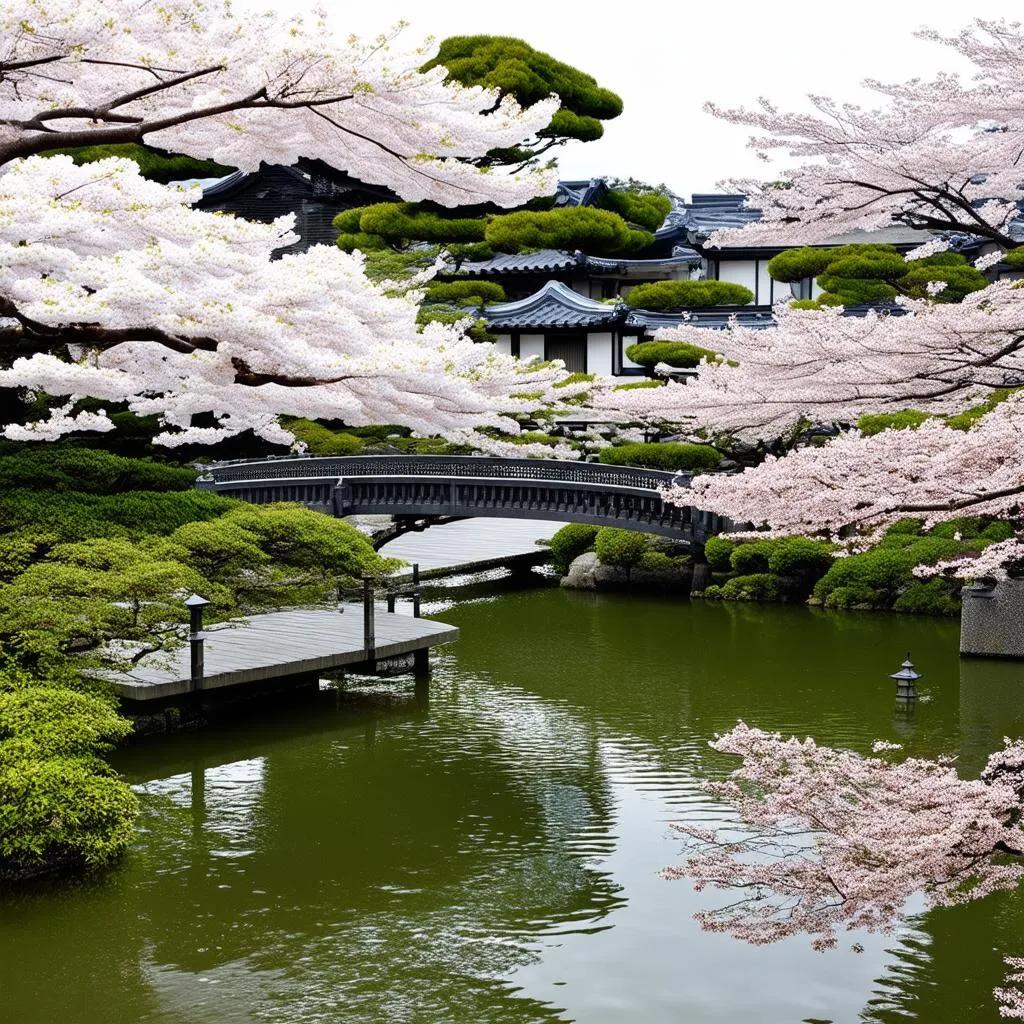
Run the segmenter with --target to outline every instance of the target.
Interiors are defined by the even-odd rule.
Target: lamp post
[[[906,660],[902,663],[900,671],[891,674],[890,678],[896,680],[896,695],[898,700],[906,702],[912,701],[917,698],[916,681],[924,676],[916,671],[908,652]]]
[[[201,689],[204,675],[204,654],[203,609],[211,602],[194,593],[184,601],[190,615],[191,686],[193,690]]]

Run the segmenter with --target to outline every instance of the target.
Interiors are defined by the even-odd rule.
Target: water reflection
[[[144,802],[138,846],[123,868],[82,885],[44,886],[8,897],[0,927],[5,1009],[17,1021],[79,1020],[86,1024],[282,1021],[542,1022],[705,1022],[835,1020],[950,1022],[996,1018],[990,995],[1004,953],[1020,952],[1022,902],[1006,896],[971,907],[927,915],[895,938],[858,936],[867,950],[818,956],[802,940],[760,949],[699,932],[690,915],[721,898],[662,881],[656,872],[679,853],[669,823],[685,816],[722,817],[699,783],[730,768],[706,741],[738,719],[867,751],[875,737],[901,740],[911,753],[962,752],[961,765],[975,771],[1002,735],[1022,727],[1016,668],[956,660],[956,624],[941,621],[808,613],[807,609],[706,605],[552,592],[512,592],[448,610],[444,616],[462,628],[462,641],[439,662],[430,694],[375,685],[321,704],[132,750],[119,759]],[[930,698],[908,715],[897,714],[889,674],[909,646],[926,677],[920,689]],[[39,967],[60,961],[60,986]]]

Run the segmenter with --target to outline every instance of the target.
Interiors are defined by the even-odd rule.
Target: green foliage
[[[717,536],[711,536],[705,543],[704,549],[706,561],[712,570],[718,572],[728,572],[731,567],[731,556],[737,546],[737,542]]]
[[[424,70],[440,65],[448,69],[448,78],[470,86],[478,85],[498,90],[500,96],[511,95],[523,106],[528,106],[555,93],[562,103],[548,126],[537,133],[541,141],[534,145],[524,144],[490,152],[481,164],[518,164],[534,162],[549,146],[571,140],[588,141],[600,138],[603,133],[602,121],[617,117],[622,112],[622,101],[616,94],[599,86],[591,76],[540,51],[536,50],[520,39],[502,36],[475,35],[450,37],[442,42],[437,56],[424,66]]]
[[[774,542],[770,540],[757,540],[743,543],[737,546],[730,556],[730,568],[739,574],[766,573],[769,568],[769,558],[774,546]]]
[[[571,523],[559,529],[552,537],[549,543],[557,570],[560,574],[565,575],[574,558],[593,548],[599,527],[587,524]]]
[[[761,572],[734,577],[725,582],[721,587],[720,596],[727,600],[754,601],[778,601],[784,596],[780,587],[778,578],[768,573]],[[707,589],[704,596],[709,596]]]
[[[599,455],[599,462],[607,464],[633,466],[666,471],[688,470],[697,473],[715,468],[720,460],[720,454],[711,446],[679,443],[633,443],[602,449]]]
[[[955,416],[946,417],[946,425],[954,429],[964,430],[969,429],[981,418],[1010,396],[1020,390],[1020,388],[1003,388],[995,390],[981,403]]]
[[[599,561],[604,564],[629,570],[638,565],[642,557],[649,549],[648,539],[644,534],[613,527],[600,527],[595,538],[595,548]]]
[[[447,282],[432,281],[427,285],[425,296],[425,302],[453,303],[465,306],[482,306],[487,304],[505,301],[506,295],[503,287],[495,282],[484,280],[469,279]]]
[[[82,448],[66,444],[40,444],[24,447],[9,454],[0,455],[0,491],[28,487],[39,490],[80,492],[106,495],[131,491],[187,491],[193,487],[196,475],[193,470],[146,460],[124,458],[102,451]]]
[[[625,350],[625,356],[633,362],[651,369],[660,363],[665,363],[673,367],[688,368],[697,367],[702,360],[713,362],[719,360],[717,354],[708,349],[682,342],[670,342],[648,341],[630,345]]]
[[[119,157],[133,160],[138,166],[142,176],[161,183],[206,178],[219,178],[231,173],[236,169],[208,160],[200,160],[140,144],[126,143],[122,144],[87,146],[73,149],[49,151],[41,155],[48,156],[60,154],[70,156],[77,165],[81,165],[112,157]]]
[[[772,543],[768,556],[767,569],[772,573],[779,576],[793,577],[803,580],[815,581],[826,573],[834,561],[834,546],[828,542],[799,537],[778,539]]]
[[[129,787],[114,776],[98,755],[129,734],[132,726],[117,714],[117,700],[101,684],[83,679],[65,667],[35,676],[17,667],[8,659],[0,663],[0,875],[14,875],[62,865],[106,864],[123,851],[131,840],[137,802]]]
[[[630,190],[619,190],[608,188],[601,195],[600,206],[617,214],[626,221],[649,231],[658,231],[672,207],[672,201],[665,196],[652,191],[644,193]]]
[[[663,281],[638,285],[631,289],[627,297],[630,306],[655,311],[672,311],[704,308],[722,305],[745,305],[754,301],[754,293],[744,286],[730,282],[712,280],[682,281]]]
[[[381,236],[393,244],[416,240],[431,242],[478,242],[484,240],[485,221],[477,218],[447,216],[409,203],[380,203],[361,208],[359,227],[361,232]]]
[[[958,540],[933,533],[922,536],[917,532],[920,524],[913,520],[900,522],[896,528],[890,528],[877,546],[864,553],[836,560],[814,588],[813,598],[827,607],[845,608],[860,605],[882,608],[893,607],[899,598],[917,582],[912,572],[914,566],[934,564],[938,561],[981,550],[990,541],[977,537]],[[907,605],[922,600],[920,588],[914,588]]]
[[[823,292],[817,300],[803,300],[793,304],[801,309],[832,305],[858,305],[893,301],[899,294],[920,297],[928,297],[927,284],[932,281],[944,281],[947,287],[934,298],[941,302],[959,302],[966,294],[987,287],[987,279],[961,255],[947,252],[908,262],[891,245],[871,244],[857,244],[828,248],[811,247],[787,250],[773,258],[768,265],[769,274],[776,280],[790,283],[813,275]]]
[[[857,422],[858,429],[866,436],[871,436],[882,432],[887,429],[901,430],[906,429],[915,429],[927,420],[932,418],[932,414],[912,409],[905,409],[894,413],[866,414],[860,417]]]
[[[294,433],[296,439],[306,445],[306,449],[311,455],[321,457],[341,457],[359,454],[365,446],[361,438],[350,432],[333,430],[321,423],[304,419],[282,418],[282,425]]]
[[[487,224],[484,236],[488,244],[497,251],[513,253],[528,249],[579,249],[595,255],[623,255],[649,247],[653,242],[653,234],[631,230],[623,219],[615,213],[591,207],[570,207],[538,212],[523,210],[492,218]]]
[[[950,592],[951,582],[937,577],[926,581],[918,580],[911,582],[893,604],[893,610],[919,614],[944,615],[955,615],[960,613],[960,601]],[[959,582],[955,586],[959,589]]]
[[[643,388],[655,388],[664,386],[664,381],[649,379],[621,384],[614,386],[613,390],[627,390]]]
[[[665,552],[656,550],[648,550],[643,553],[637,563],[637,568],[644,571],[661,572],[672,570],[678,570],[685,566],[690,564],[691,560],[688,556],[673,557]]]

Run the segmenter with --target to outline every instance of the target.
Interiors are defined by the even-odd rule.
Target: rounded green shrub
[[[755,573],[735,577],[725,582],[721,588],[721,596],[728,600],[755,601],[776,601],[781,599],[783,595],[777,578],[769,573]]]
[[[672,202],[665,196],[652,192],[642,193],[628,190],[608,189],[600,197],[600,206],[618,214],[626,221],[649,231],[657,231],[661,226],[672,209]]]
[[[737,542],[717,536],[712,536],[705,543],[704,551],[706,560],[713,572],[727,572],[731,569],[730,558],[737,546]]]
[[[663,571],[681,568],[688,563],[689,559],[685,557],[675,558],[662,551],[648,550],[642,554],[637,564],[637,568],[648,571]]]
[[[653,234],[632,230],[621,217],[612,212],[591,207],[569,207],[547,211],[520,211],[495,217],[487,223],[484,238],[491,247],[501,252],[518,252],[524,249],[544,249],[581,250],[596,255],[611,255],[624,254],[645,248],[653,243]]]
[[[721,458],[718,452],[710,446],[667,442],[663,443],[634,443],[602,449],[598,456],[599,462],[606,464],[632,466],[667,471],[686,471],[699,472],[716,468]]]
[[[959,613],[961,605],[959,600],[951,594],[949,580],[934,578],[926,581],[916,580],[906,588],[893,605],[894,610],[920,614],[945,615],[954,615]]]
[[[593,547],[599,527],[587,524],[571,523],[559,529],[552,537],[549,543],[557,570],[564,576],[573,560]]]
[[[596,535],[595,548],[599,561],[603,564],[628,569],[635,567],[649,548],[647,538],[644,534],[613,527],[600,527]]]
[[[754,301],[754,293],[744,286],[735,283],[712,280],[682,281],[663,281],[637,285],[631,289],[627,297],[627,302],[631,307],[656,311],[674,311],[705,308],[723,305],[745,305]]]
[[[506,295],[501,285],[491,281],[471,279],[446,282],[431,282],[427,285],[424,301],[432,303],[447,303],[477,306],[505,301]]]
[[[776,540],[769,553],[768,560],[768,571],[780,576],[797,577],[802,580],[815,581],[826,573],[834,561],[833,548],[828,542],[800,537],[793,537]]]
[[[735,548],[730,557],[730,565],[732,570],[742,575],[767,573],[769,569],[769,558],[774,548],[775,542],[770,540],[761,540],[741,543]]]
[[[628,346],[625,350],[626,358],[639,365],[652,369],[661,362],[674,367],[693,368],[699,365],[702,360],[713,362],[718,360],[717,354],[711,350],[681,342],[642,342]]]

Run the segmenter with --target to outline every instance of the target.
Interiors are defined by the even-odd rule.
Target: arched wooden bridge
[[[330,458],[299,457],[215,464],[205,469],[196,487],[254,503],[289,501],[338,516],[358,514],[383,514],[415,519],[464,518],[484,516],[586,523],[663,535],[699,549],[709,537],[730,527],[729,521],[714,514],[665,503],[660,492],[671,484],[689,486],[690,474],[569,461],[478,457],[380,455]]]

